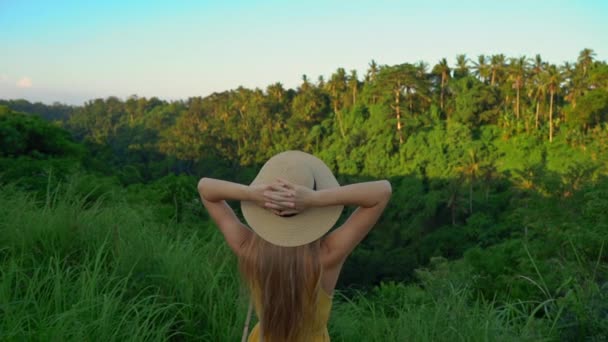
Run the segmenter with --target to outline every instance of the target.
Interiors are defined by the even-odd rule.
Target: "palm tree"
[[[358,88],[359,86],[359,82],[357,74],[357,71],[353,69],[352,71],[351,69],[350,75],[348,78],[348,87],[351,93],[352,99],[352,105],[354,106],[356,102]]]
[[[485,196],[486,202],[489,197],[490,191],[493,187],[494,182],[502,176],[493,162],[489,163],[485,163],[485,165],[481,166],[480,178],[482,181],[482,185],[485,191]]]
[[[282,84],[279,82],[275,82],[277,83],[272,84],[267,87],[267,94],[273,98],[278,102],[282,102],[285,91]]]
[[[586,48],[579,53],[578,62],[578,63],[582,70],[582,77],[586,76],[588,69],[592,64],[593,62],[593,58],[594,58],[596,54],[595,53],[592,49]]]
[[[468,155],[469,157],[465,165],[458,168],[458,169],[468,181],[469,185],[469,214],[473,214],[472,196],[473,198],[473,186],[480,172],[480,164],[478,159],[474,150],[469,150]]]
[[[343,124],[342,115],[341,110],[343,106],[343,95],[347,89],[347,80],[346,73],[344,68],[338,68],[336,72],[332,75],[330,79],[326,84],[326,88],[329,92],[332,100],[332,107],[338,121],[339,128],[341,133],[342,137],[345,137],[345,132]]]
[[[401,65],[391,66],[386,66],[381,68],[377,76],[376,86],[378,87],[378,90],[392,93],[393,95],[390,106],[394,111],[396,122],[396,128],[399,139],[399,143],[402,144],[404,140],[402,130],[402,99],[406,99],[410,114],[414,112],[414,99],[427,100],[426,91],[427,93],[426,84],[418,76],[422,71],[420,65],[416,66],[406,63]]]
[[[429,65],[425,62],[424,61],[420,61],[415,64],[416,72],[417,77],[421,78],[421,79],[426,77],[428,73],[428,69]]]
[[[536,54],[534,58],[535,59],[530,59],[529,63],[531,66],[531,74],[536,75],[540,74],[545,67],[546,66],[546,62],[542,60],[542,58],[540,54]]]
[[[266,90],[269,99],[271,100],[269,104],[270,108],[270,116],[274,117],[274,120],[268,120],[273,122],[269,122],[267,125],[269,132],[273,132],[275,127],[280,125],[285,117],[289,111],[287,108],[287,102],[285,98],[286,91],[283,86],[280,82],[276,82],[276,83],[269,85]]]
[[[450,212],[452,226],[456,226],[456,215],[459,208],[462,200],[461,195],[461,179],[455,178],[450,181],[444,189],[446,193],[446,207],[449,208]]]
[[[306,90],[310,89],[311,85],[306,74],[303,74],[302,77],[302,84],[300,87],[300,89],[303,91],[308,91]]]
[[[364,81],[365,82],[365,86],[373,88],[375,87],[375,82],[378,74],[382,67],[378,66],[378,64],[372,59],[373,60],[369,63],[369,67],[366,73]],[[372,92],[371,97],[371,103],[374,104],[377,102],[378,97],[378,93],[376,92]]]
[[[456,67],[454,71],[454,78],[461,78],[467,76],[469,73],[469,68],[467,64],[468,60],[465,54],[460,54],[456,56]]]
[[[554,98],[556,94],[560,91],[560,87],[562,80],[562,75],[558,69],[555,65],[550,65],[547,69],[545,74],[544,81],[550,96],[549,119],[549,126],[550,130],[549,135],[549,141],[552,142],[553,138],[553,110]]]
[[[579,65],[575,66],[567,62],[566,62],[561,69],[564,77],[567,81],[567,88],[566,90],[567,94],[565,97],[572,105],[572,109],[576,108],[577,102],[578,97],[582,96],[587,88],[587,79],[582,71],[584,63],[579,63]]]
[[[330,78],[325,85],[326,89],[330,94],[332,101],[332,108],[336,114],[342,107],[343,101],[343,95],[347,89],[347,79],[346,72],[344,68],[338,68],[334,74],[332,74]]]
[[[430,87],[427,83],[429,78],[428,69],[428,64],[422,61],[420,61],[408,69],[404,74],[404,82],[406,89],[406,95],[408,99],[408,106],[410,113],[414,113],[413,99],[417,99],[419,104],[425,103],[429,104],[432,102],[429,96]]]
[[[408,109],[411,115],[413,112],[413,103],[414,97],[418,88],[418,82],[417,71],[412,72],[412,70],[405,70],[405,73],[403,74],[403,78],[400,83],[401,83],[405,90],[406,99],[408,100]]]
[[[497,55],[492,55],[491,58],[490,66],[491,74],[491,78],[490,85],[494,86],[498,82],[498,78],[502,72],[505,66],[505,64],[506,58],[504,54],[499,54]]]
[[[433,69],[433,74],[440,75],[441,79],[440,84],[441,91],[440,96],[440,107],[443,111],[444,107],[445,86],[446,86],[450,76],[450,69],[447,62],[446,58],[442,58],[438,63]]]
[[[518,58],[511,58],[509,68],[509,79],[511,80],[513,89],[516,89],[516,104],[515,108],[516,118],[519,119],[520,113],[520,91],[524,84],[526,73],[527,60],[525,56]]]
[[[535,129],[538,129],[539,123],[540,101],[545,98],[546,94],[546,85],[542,81],[542,75],[544,71],[546,66],[546,62],[544,62],[538,53],[532,61],[532,66],[531,70],[532,78],[531,78],[533,86],[530,91],[529,97],[530,96],[535,99],[536,104],[535,119]]]
[[[372,58],[372,60],[369,64],[369,68],[366,75],[366,81],[374,82],[376,78],[376,76],[379,70],[379,68],[376,62]]]
[[[475,71],[475,76],[477,76],[482,82],[486,83],[490,75],[490,71],[489,66],[487,63],[488,61],[485,55],[481,54],[478,58],[477,62],[473,62]]]
[[[318,78],[317,83],[317,87],[321,89],[323,89],[325,86],[325,80],[323,76],[324,75],[319,75]]]

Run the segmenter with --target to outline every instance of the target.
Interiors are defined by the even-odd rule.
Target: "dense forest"
[[[382,66],[372,60],[365,75],[339,68],[326,78],[321,76],[315,81],[304,75],[298,89],[287,89],[279,82],[262,89],[240,88],[179,101],[140,97],[93,99],[80,106],[33,103],[23,100],[0,100],[0,266],[0,304],[30,300],[48,303],[49,312],[15,304],[24,320],[6,319],[13,309],[0,309],[0,336],[7,331],[9,339],[103,335],[110,339],[235,340],[243,318],[235,264],[198,200],[195,185],[202,175],[249,183],[263,162],[280,151],[297,148],[317,155],[331,167],[342,184],[384,177],[391,181],[394,195],[381,221],[347,261],[338,286],[344,299],[336,302],[329,331],[336,340],[358,340],[347,332],[369,326],[367,340],[453,340],[454,335],[466,340],[602,340],[608,338],[608,96],[608,63],[596,59],[592,49],[583,49],[575,62],[557,65],[535,58],[479,55],[476,59],[459,54],[452,65],[444,58],[432,66],[424,62]],[[69,317],[70,308],[55,303],[69,294],[53,294],[53,282],[63,274],[63,288],[79,292],[80,273],[99,267],[109,283],[117,282],[115,313],[133,316],[128,305],[143,306],[148,314],[112,329],[112,317],[101,328],[83,318],[82,326],[37,323],[26,329],[29,318]],[[38,278],[40,293],[21,287]],[[45,267],[55,272],[47,277],[29,270]],[[109,290],[92,284],[91,291],[106,296]],[[221,287],[229,288],[231,295],[219,294]],[[205,270],[188,270],[179,263],[191,266]],[[151,246],[162,246],[158,255]],[[196,278],[204,283],[187,284]],[[133,328],[142,334],[129,335]]]

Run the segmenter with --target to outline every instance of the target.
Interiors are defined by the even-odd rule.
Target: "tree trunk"
[[[538,129],[539,123],[539,110],[540,106],[539,105],[540,101],[537,100],[536,104],[536,108],[535,125],[535,129]]]
[[[341,112],[339,111],[335,113],[338,119],[339,127],[342,138],[345,138],[345,133],[342,120]]]
[[[339,110],[338,109],[338,102],[336,99],[334,102],[334,112],[338,121],[340,131],[342,138],[345,138],[345,134],[343,126],[341,114]]]
[[[550,142],[552,142],[553,136],[553,104],[554,92],[555,91],[551,90],[550,97],[549,120],[550,127],[549,138]]]
[[[516,118],[519,119],[520,113],[519,109],[520,99],[520,91],[519,86],[516,90]]]
[[[442,74],[441,86],[440,103],[440,107],[443,111],[444,107],[444,97],[445,81],[446,77],[445,74],[446,73]]]
[[[472,199],[473,193],[473,185],[472,180],[469,185],[469,210],[470,208],[469,214],[472,215],[473,211]]]
[[[401,130],[402,128],[400,120],[401,119],[400,106],[400,102],[399,98],[400,98],[399,90],[395,90],[395,107],[397,122],[397,128],[399,139],[399,143],[402,144],[403,142],[402,132]]]
[[[413,113],[413,107],[412,96],[409,89],[408,90],[408,94],[409,102],[408,100],[409,104],[408,106],[410,113],[411,116]]]

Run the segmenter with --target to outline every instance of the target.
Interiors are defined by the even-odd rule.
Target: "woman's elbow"
[[[200,179],[197,185],[197,189],[200,195],[203,196],[204,190],[206,187],[206,183],[208,182],[208,178],[204,177]]]
[[[383,188],[382,191],[383,197],[387,199],[391,197],[392,193],[392,188],[391,183],[387,180],[383,180],[382,183]]]

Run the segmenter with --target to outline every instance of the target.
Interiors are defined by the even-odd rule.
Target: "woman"
[[[254,328],[249,336],[249,341],[329,341],[327,327],[333,292],[343,264],[356,245],[361,242],[375,224],[389,200],[391,193],[390,183],[385,180],[340,186],[328,167],[318,158],[300,151],[287,151],[274,156],[266,162],[254,180],[249,186],[208,178],[201,179],[198,188],[203,204],[223,234],[229,246],[238,257],[241,274],[249,289],[260,322]],[[359,206],[343,225],[327,234],[339,217],[344,205]],[[243,214],[251,230],[236,217],[226,200],[240,200]]]

